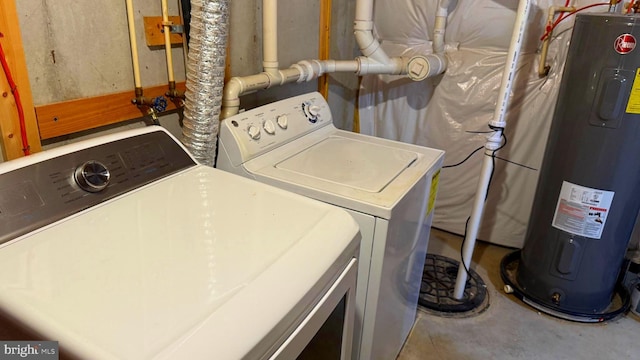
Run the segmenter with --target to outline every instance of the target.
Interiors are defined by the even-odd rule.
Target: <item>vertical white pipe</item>
[[[490,122],[491,126],[498,128],[488,139],[485,147],[486,149],[471,216],[462,252],[462,260],[469,269],[471,262],[479,227],[484,209],[485,199],[493,166],[491,155],[500,145],[502,132],[506,126],[505,116],[509,100],[510,91],[515,75],[516,67],[523,40],[530,7],[531,0],[520,0],[516,16],[512,37],[506,62],[493,120]],[[467,280],[467,273],[462,263],[459,267],[454,292],[454,298],[462,300]]]
[[[263,68],[265,72],[275,72],[279,69],[278,58],[277,25],[277,0],[263,0],[263,59]]]
[[[132,57],[133,70],[134,74],[134,84],[136,88],[140,88],[141,86],[140,72],[138,56],[137,44],[135,28],[134,15],[132,0],[126,0],[126,5],[128,21],[129,32],[130,42]]]
[[[448,8],[450,4],[450,0],[439,0],[435,18],[433,40],[432,46],[435,54],[443,54],[445,49],[444,40],[446,25],[448,14]]]
[[[497,127],[504,128],[506,124],[505,118],[509,101],[511,89],[515,75],[518,60],[521,50],[521,46],[524,40],[524,34],[526,29],[528,16],[531,6],[532,0],[520,0],[511,41],[499,92],[497,105],[495,109],[494,116],[491,125]]]
[[[171,28],[169,24],[168,8],[167,4],[167,0],[161,0],[164,35],[165,45],[167,67],[168,77],[168,82],[174,82],[174,78],[173,65],[171,45],[170,34]]]
[[[373,0],[357,0],[355,10],[355,19],[356,21],[360,20],[365,21],[372,21],[373,17]]]

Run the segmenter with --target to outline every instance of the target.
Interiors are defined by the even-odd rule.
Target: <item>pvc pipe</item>
[[[225,119],[238,113],[240,102],[238,97],[252,91],[268,89],[274,86],[300,81],[302,74],[299,67],[293,66],[287,69],[277,71],[276,74],[265,72],[253,75],[241,77],[235,77],[231,78],[224,88],[222,102],[221,119]]]
[[[355,10],[355,21],[372,21],[373,17],[373,9],[374,7],[373,0],[357,0]]]
[[[434,28],[434,37],[432,45],[434,54],[443,54],[445,49],[444,40],[446,25],[448,14],[448,8],[450,4],[450,0],[440,0],[437,7]]]
[[[506,64],[502,79],[499,93],[497,106],[496,106],[493,119],[489,124],[495,127],[503,128],[506,126],[505,117],[510,96],[510,92],[515,75],[517,64],[527,25],[527,20],[531,5],[532,0],[520,0],[509,50],[507,55]]]
[[[263,0],[263,68],[265,72],[276,72],[279,68],[278,60],[277,23],[277,0]]]
[[[358,57],[357,60],[359,64],[359,68],[358,75],[373,74],[386,74],[401,75],[406,73],[408,58],[398,57],[388,58],[386,62],[382,63],[375,60],[369,57]]]
[[[506,126],[505,117],[510,91],[515,75],[516,67],[522,44],[532,0],[520,0],[517,12],[511,41],[498,97],[498,101],[494,115],[494,119],[490,122],[491,126],[497,129],[487,140],[485,147],[485,154],[476,192],[474,203],[462,251],[462,264],[459,266],[453,296],[457,299],[462,299],[467,280],[467,273],[463,264],[470,266],[479,228],[483,213],[489,182],[493,168],[492,153],[500,147],[502,132]]]
[[[357,0],[355,11],[354,36],[362,54],[381,63],[386,64],[389,62],[389,58],[385,52],[380,48],[380,44],[377,39],[373,36],[373,0]]]
[[[134,14],[132,0],[126,0],[126,5],[128,21],[129,32],[130,42],[132,57],[133,70],[134,76],[134,86],[137,88],[141,88],[140,70],[139,65],[137,45],[136,34],[135,29]]]
[[[168,11],[167,0],[161,0],[162,12],[163,25],[166,56],[168,79],[169,83],[174,82],[173,62],[172,57],[171,42],[170,38],[171,26],[168,15]]]

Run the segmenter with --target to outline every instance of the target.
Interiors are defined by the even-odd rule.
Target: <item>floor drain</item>
[[[459,262],[450,258],[438,255],[427,254],[423,274],[418,304],[436,314],[440,313],[445,316],[451,316],[452,314],[463,315],[462,313],[469,315],[476,314],[485,310],[489,304],[486,286],[481,278],[473,269],[469,269],[469,276],[462,299],[455,299],[453,295]]]

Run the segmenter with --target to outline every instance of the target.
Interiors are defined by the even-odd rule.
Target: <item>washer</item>
[[[404,343],[415,320],[416,309],[440,169],[444,155],[443,151],[416,146],[339,130],[334,127],[329,106],[321,95],[316,92],[283,100],[230,117],[221,123],[217,167],[344,208],[357,220],[362,234],[356,298],[356,320],[354,357],[362,359],[395,359]]]
[[[199,165],[173,137],[160,127],[149,127],[100,138],[43,152],[29,157],[0,164],[0,324],[2,339],[33,339],[58,341],[63,354],[73,358],[105,359],[292,359],[314,347],[330,319],[338,329],[327,331],[334,336],[333,358],[348,359],[351,352],[355,287],[359,236],[357,224],[346,212],[338,208],[209,167]]]

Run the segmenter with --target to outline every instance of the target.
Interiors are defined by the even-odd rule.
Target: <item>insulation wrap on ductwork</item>
[[[183,143],[199,162],[210,166],[214,165],[224,82],[226,51],[228,35],[229,11],[229,0],[191,0],[191,18],[190,37],[188,57],[183,129]]]

